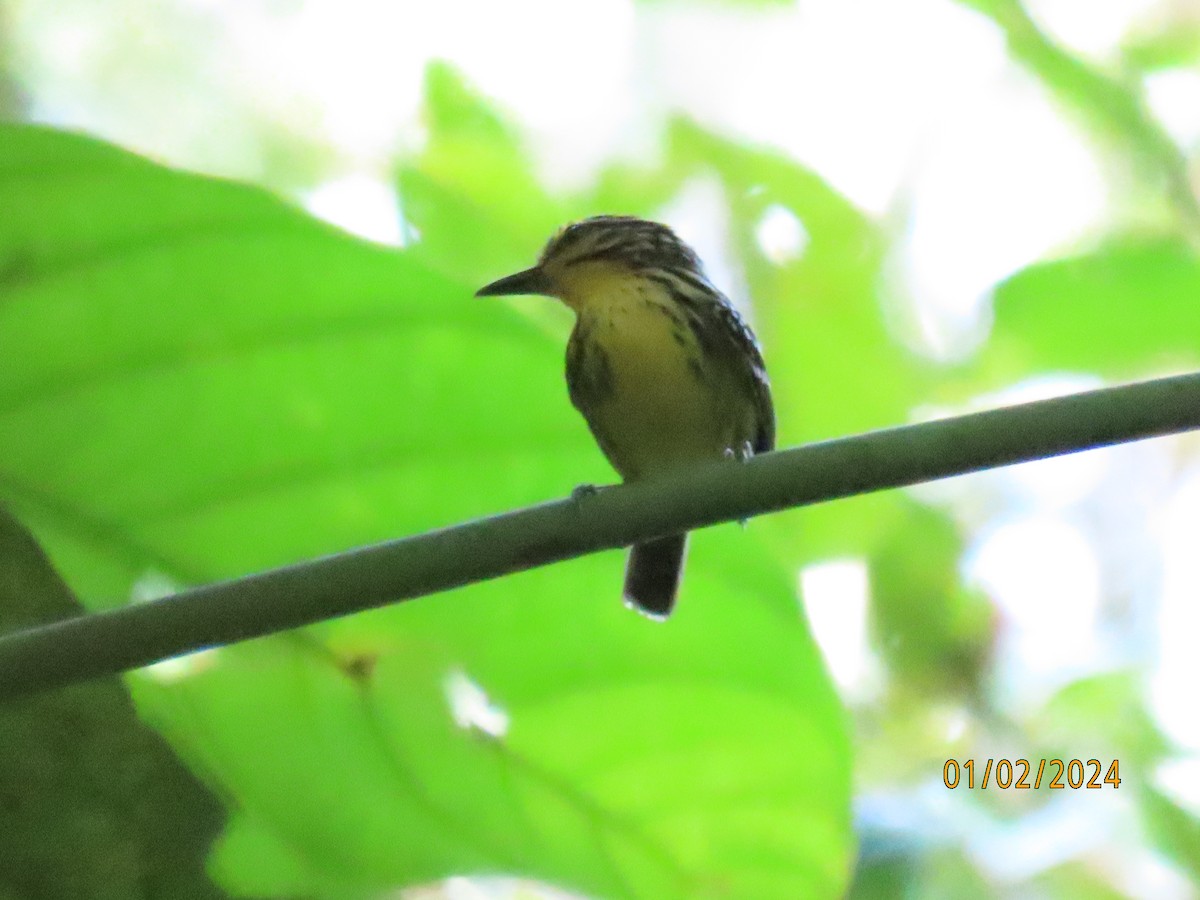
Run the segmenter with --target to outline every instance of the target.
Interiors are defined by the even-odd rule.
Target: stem
[[[1180,215],[1186,234],[1195,239],[1200,232],[1200,209],[1190,183],[1187,158],[1149,111],[1137,87],[1110,77],[1061,47],[1042,32],[1019,0],[958,0],[964,5],[990,17],[1005,34],[1011,56],[1026,67],[1065,102],[1084,114],[1107,135],[1126,144],[1138,159],[1162,179],[1168,198]]]
[[[91,678],[107,676],[180,654],[257,637],[658,536],[814,503],[1077,451],[1200,428],[1200,373],[1192,373],[858,435],[772,453],[747,461],[708,464],[662,478],[541,505],[182,592],[162,600],[65,620],[0,637],[0,700]]]

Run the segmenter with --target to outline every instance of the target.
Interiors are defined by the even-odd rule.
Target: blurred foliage
[[[1175,208],[1193,235],[1200,226],[1200,208],[1191,187],[1184,155],[1149,110],[1140,92],[1125,80],[1111,75],[1066,50],[1041,30],[1019,0],[959,0],[963,5],[976,9],[993,20],[1005,34],[1011,56],[1024,65],[1061,99],[1065,109],[1092,125],[1098,136],[1126,151],[1131,171],[1144,184],[1163,193],[1165,200]]]
[[[993,612],[982,595],[962,585],[955,569],[964,549],[961,535],[944,517],[924,507],[908,504],[904,516],[906,527],[892,530],[874,558],[873,591],[874,641],[895,676],[929,695],[974,696],[980,691],[979,678],[991,648]]]
[[[1145,787],[1141,794],[1143,815],[1147,829],[1168,857],[1186,869],[1196,882],[1200,882],[1200,824],[1195,815],[1187,811],[1163,793],[1151,787]]]
[[[0,121],[19,119],[24,110],[25,102],[24,94],[17,80],[11,73],[11,64],[10,31],[7,20],[10,14],[7,8],[0,4]]]
[[[0,493],[91,609],[537,502],[612,477],[567,398],[560,371],[569,316],[544,300],[473,300],[471,291],[496,275],[527,266],[558,225],[597,212],[656,215],[693,182],[718,183],[729,215],[730,238],[773,376],[783,446],[901,423],[932,400],[958,402],[1050,370],[1129,378],[1197,364],[1200,280],[1185,162],[1127,80],[1065,51],[1013,0],[962,0],[1003,29],[1011,51],[1165,208],[1156,230],[1125,228],[1015,273],[995,290],[992,336],[973,362],[944,368],[910,351],[896,312],[880,304],[893,233],[844,198],[816,172],[781,153],[743,144],[677,115],[663,122],[657,160],[608,165],[588,187],[557,193],[541,183],[518,127],[446,63],[427,70],[424,147],[394,168],[410,246],[397,252],[346,236],[252,187],[170,170],[89,138],[27,126],[0,129]],[[860,794],[894,782],[940,786],[947,756],[1105,756],[1125,765],[1121,799],[1146,821],[1139,839],[1186,872],[1200,872],[1197,819],[1152,784],[1151,771],[1172,752],[1148,712],[1141,677],[1123,670],[1065,684],[1015,722],[993,708],[989,670],[1002,621],[959,572],[969,534],[943,510],[890,491],[696,535],[678,618],[652,629],[619,606],[620,554],[603,554],[182,661],[186,676],[141,673],[130,680],[139,711],[227,801],[232,816],[211,860],[217,880],[232,893],[357,898],[462,873],[515,873],[599,896],[718,897],[946,897],[1006,893],[969,846],[973,830],[1092,801],[1087,792],[958,792],[964,816],[913,813],[924,832],[862,817],[858,868],[852,871],[850,726],[796,607],[796,570],[827,558],[863,559],[870,571],[872,640],[890,688],[857,716]],[[1036,897],[1123,896],[1101,863],[1082,858],[1049,868],[1018,886]],[[1148,70],[1195,58],[1190,41],[1166,28],[1130,39],[1123,62]],[[456,724],[450,688],[476,683],[508,718],[503,734]],[[793,259],[768,259],[756,236],[765,216],[783,211],[801,223],[807,244]],[[320,164],[315,157],[288,164],[298,174]],[[277,133],[263,153],[288,155]]]
[[[1097,372],[1118,377],[1129,377],[1149,370],[1188,367],[1200,360],[1200,302],[1200,261],[1183,240],[1132,236],[1113,239],[1081,255],[1036,264],[1007,279],[995,292],[996,311],[992,339],[981,361],[997,368],[997,378],[1046,369]]]
[[[170,171],[90,139],[41,129],[10,127],[0,132],[0,202],[16,213],[0,223],[1,330],[16,351],[0,360],[0,443],[6,450],[0,491],[94,607],[123,601],[153,585],[217,579],[563,494],[604,469],[560,382],[562,343],[504,304],[476,301],[470,288],[427,267],[420,252],[393,252],[338,233],[252,188]],[[618,603],[620,554],[595,557],[312,629],[305,640],[288,637],[227,649],[194,661],[195,674],[175,685],[142,676],[133,685],[141,709],[195,768],[237,800],[233,822],[216,852],[215,869],[236,892],[345,895],[468,872],[509,871],[604,895],[785,897],[836,893],[848,875],[849,750],[844,719],[793,600],[787,571],[760,550],[755,535],[731,527],[699,535],[691,560],[687,603],[668,628],[651,628]],[[455,724],[446,687],[458,677],[476,681],[510,718],[503,738]],[[447,231],[479,232],[483,223],[466,218]],[[446,215],[469,215],[447,202]]]
[[[954,850],[931,848],[921,854],[914,853],[912,848],[872,848],[864,836],[863,854],[851,895],[858,900],[891,900],[898,897],[911,897],[926,900],[952,900],[966,896],[987,897],[995,891],[966,856]]]
[[[1135,69],[1146,72],[1162,71],[1193,65],[1200,62],[1200,21],[1185,19],[1181,21],[1169,21],[1166,27],[1133,35],[1124,43],[1123,54],[1125,60]]]
[[[226,896],[204,872],[208,849],[224,821],[220,802],[186,771],[159,736],[139,721],[122,682],[110,678],[0,705],[0,884],[0,898],[85,898],[89,900],[178,900],[217,900]],[[80,606],[29,535],[0,507],[0,633],[79,614]]]

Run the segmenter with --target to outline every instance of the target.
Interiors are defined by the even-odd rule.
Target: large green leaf
[[[540,500],[609,476],[563,388],[561,341],[505,304],[471,299],[471,287],[429,269],[424,258],[352,239],[249,187],[171,171],[89,139],[36,128],[4,127],[0,134],[0,497],[30,526],[78,592],[93,606],[120,603],[164,578],[188,583],[224,577]],[[848,743],[845,720],[794,602],[792,576],[758,546],[757,530],[729,526],[696,536],[681,608],[667,626],[641,620],[618,603],[620,554],[602,554],[198,658],[184,680],[134,679],[139,706],[189,762],[229,796],[236,818],[217,855],[218,872],[233,891],[339,896],[469,872],[513,872],[608,896],[830,897],[844,889],[850,855]],[[503,734],[455,725],[445,685],[475,681],[509,717]]]
[[[1200,258],[1180,240],[1116,239],[1086,254],[1030,266],[1001,284],[995,292],[995,326],[983,360],[1002,379],[1019,377],[1038,370],[1077,370],[1119,377],[1143,374],[1149,369],[1194,365],[1200,356]]]

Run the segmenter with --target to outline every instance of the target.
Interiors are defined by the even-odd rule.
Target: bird
[[[566,350],[566,380],[570,401],[582,415],[602,452],[625,483],[649,479],[707,461],[729,458],[743,459],[775,448],[775,412],[763,356],[753,331],[727,298],[707,277],[697,254],[666,225],[633,216],[600,215],[568,224],[551,237],[532,267],[487,284],[475,293],[481,297],[535,294],[558,299],[576,314]],[[676,603],[686,551],[686,532],[638,542],[630,550],[623,589],[624,602],[653,619],[666,620]]]

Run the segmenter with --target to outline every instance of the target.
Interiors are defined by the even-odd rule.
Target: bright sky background
[[[750,14],[718,3],[699,6],[619,0],[393,3],[358,0],[123,0],[9,0],[15,70],[27,81],[37,120],[81,127],[182,167],[261,181],[297,197],[316,213],[379,241],[397,242],[402,231],[390,174],[395,154],[422,145],[421,82],[429,59],[447,59],[519,122],[548,184],[580,185],[612,157],[645,158],[659,152],[649,127],[664,111],[680,110],[733,137],[782,149],[815,169],[865,210],[897,225],[896,290],[914,302],[927,354],[958,358],[985,334],[988,292],[998,280],[1037,259],[1078,248],[1105,231],[1114,212],[1110,174],[1076,123],[1006,56],[1004,38],[988,20],[948,0],[811,0]],[[1166,732],[1200,754],[1193,685],[1200,683],[1200,603],[1200,468],[1193,462],[1180,490],[1170,474],[1178,449],[1161,442],[1039,463],[921,488],[919,497],[948,506],[976,537],[963,567],[966,578],[990,592],[1004,620],[997,693],[1015,712],[1068,679],[1117,662],[1155,667],[1154,708]],[[834,673],[851,702],[868,702],[878,688],[879,669],[865,641],[869,575],[858,560],[831,560],[801,574],[808,610]],[[1158,0],[1026,0],[1030,12],[1053,37],[1098,63],[1110,61],[1131,27],[1163,6]],[[737,272],[724,253],[718,196],[699,185],[664,212],[709,261],[715,281],[737,295]],[[1173,136],[1189,147],[1200,141],[1200,72],[1177,70],[1154,76],[1144,85],[1152,108]],[[261,121],[275,123],[316,152],[318,179],[274,171],[255,138]],[[1045,846],[1015,837],[983,862],[1015,878],[1058,857]],[[767,253],[785,257],[804,252],[804,224],[783,210],[765,218],[759,236]],[[1049,378],[982,401],[990,405],[1095,385],[1083,374]],[[1163,777],[1171,791],[1200,808],[1200,756],[1192,756]],[[1036,833],[1064,842],[1114,840],[1118,825],[1081,828],[1052,820]],[[1122,577],[1139,586],[1119,616],[1102,608],[1102,586]],[[1156,892],[1180,885],[1144,859],[1128,875]]]

